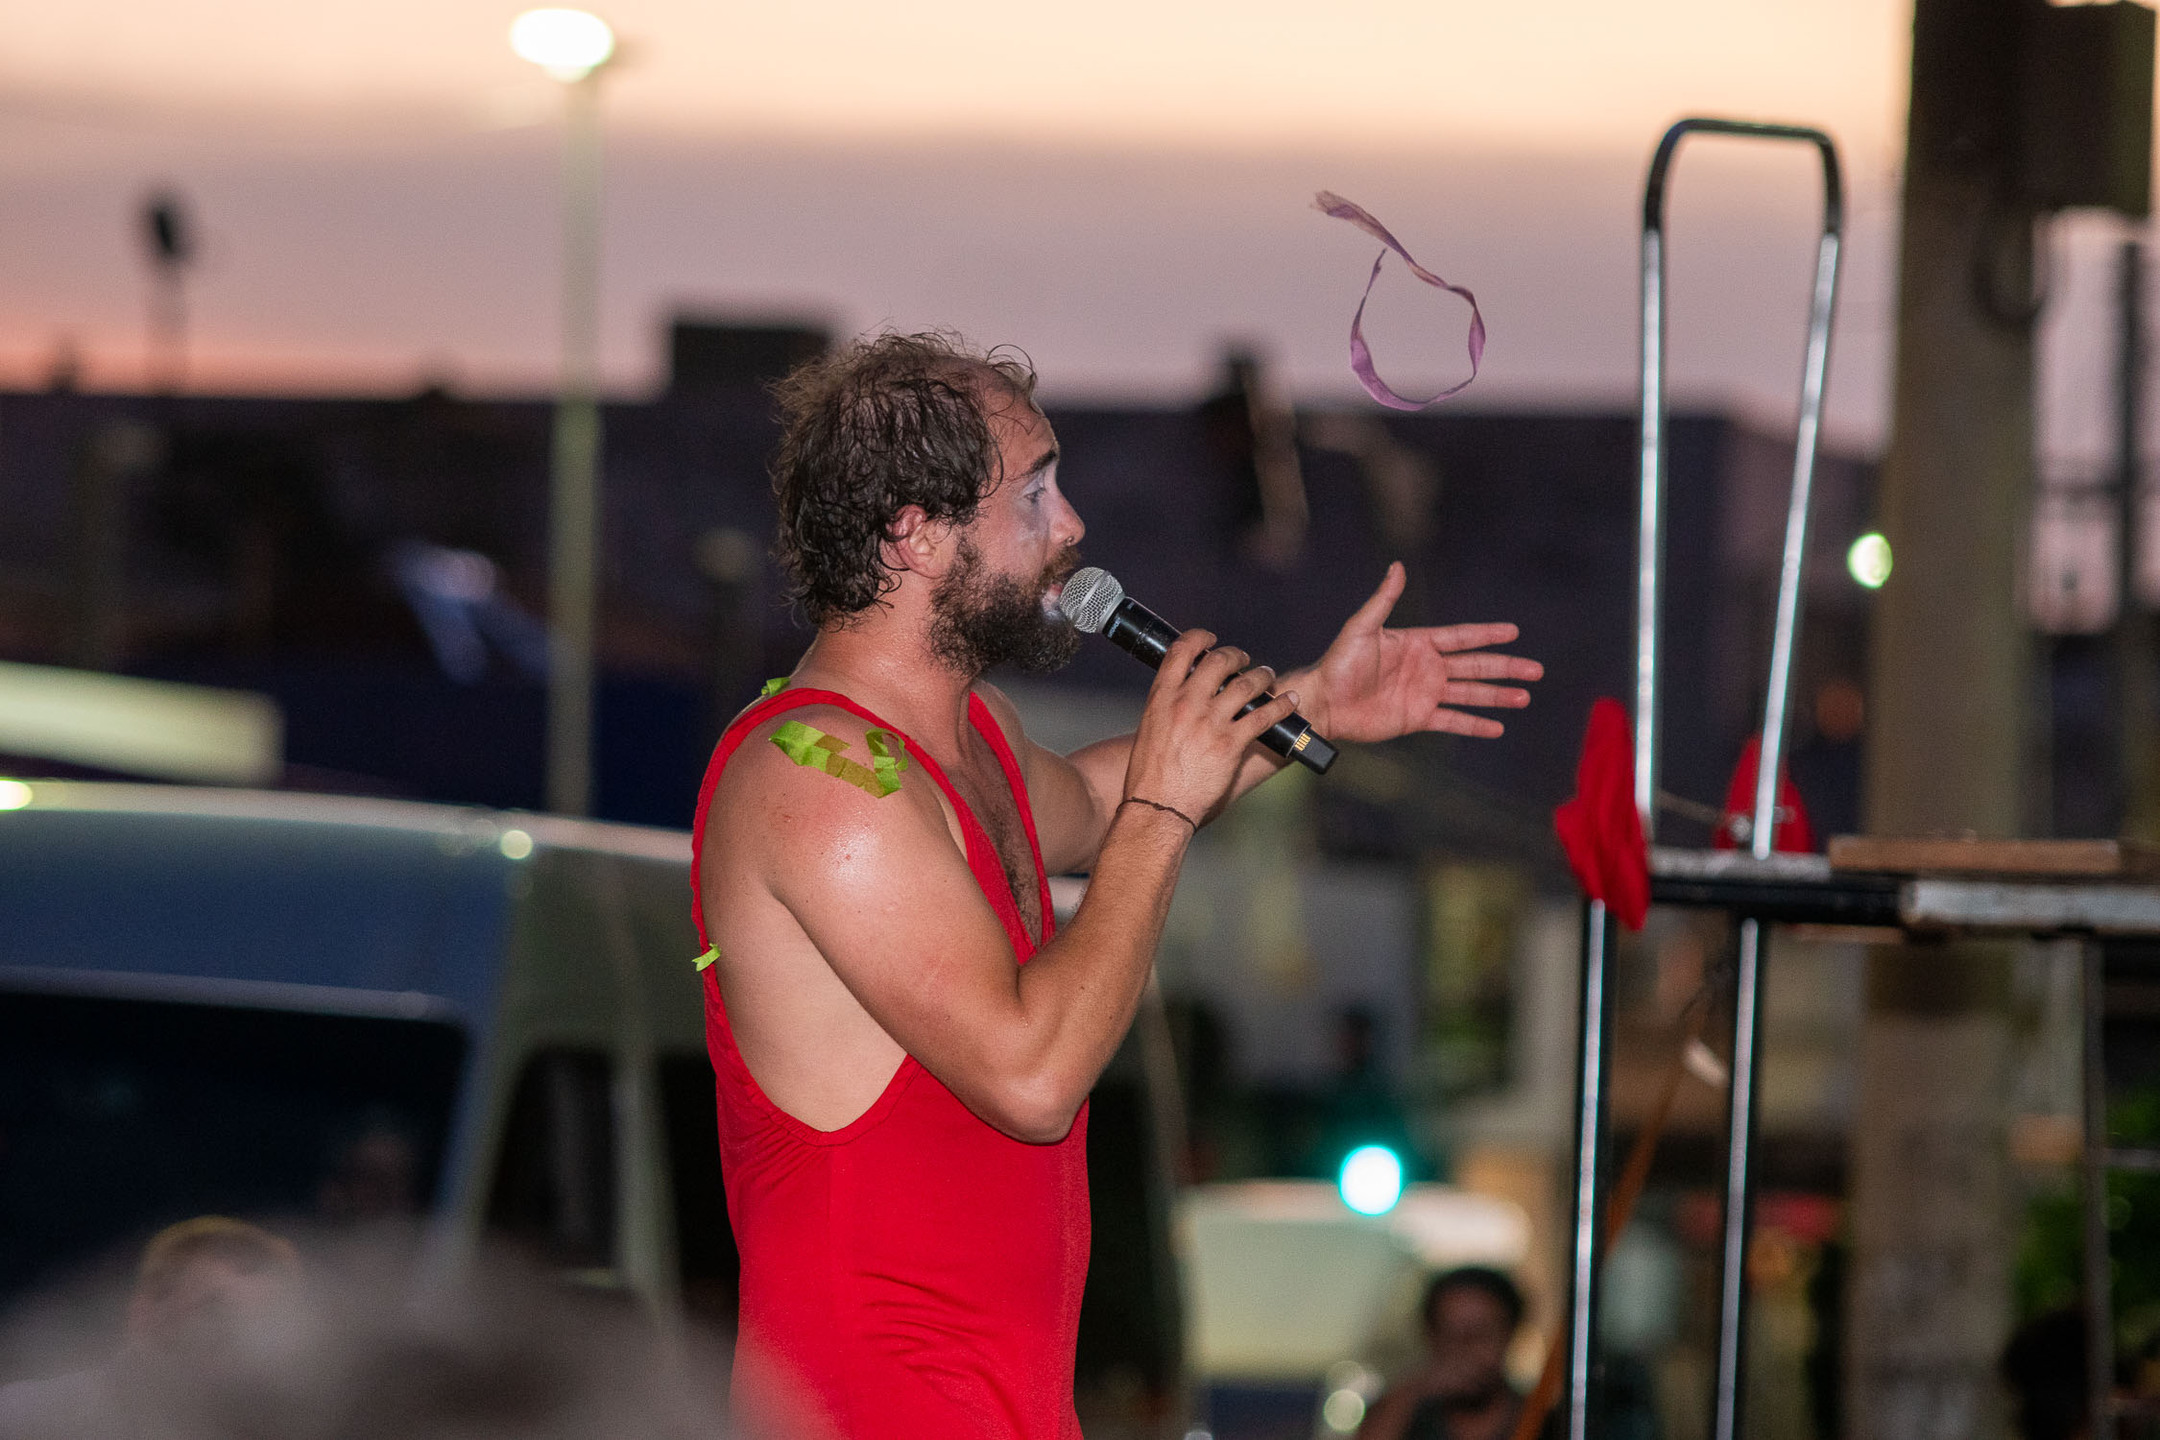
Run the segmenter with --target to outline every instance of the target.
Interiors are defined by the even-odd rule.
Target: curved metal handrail
[[[1813,144],[1821,154],[1825,189],[1823,226],[1818,248],[1793,471],[1750,839],[1750,851],[1761,858],[1771,853],[1789,706],[1790,675],[1795,647],[1807,520],[1819,439],[1844,211],[1840,166],[1834,142],[1826,132],[1813,127],[1694,117],[1678,121],[1665,132],[1652,159],[1645,189],[1641,258],[1641,404],[1635,731],[1635,798],[1646,836],[1654,836],[1658,721],[1658,607],[1663,558],[1663,483],[1666,451],[1664,213],[1669,174],[1680,143],[1691,133]]]

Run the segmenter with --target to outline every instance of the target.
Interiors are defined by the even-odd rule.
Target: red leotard
[[[866,1113],[834,1132],[817,1131],[775,1106],[752,1077],[733,1041],[714,966],[704,976],[708,1046],[717,1081],[719,1137],[730,1220],[743,1262],[733,1405],[747,1432],[867,1440],[1079,1440],[1072,1383],[1078,1315],[1090,1247],[1084,1108],[1064,1140],[1043,1146],[1013,1140],[976,1116],[910,1055]],[[1034,952],[994,844],[934,759],[902,735],[909,758],[941,788],[959,817],[970,868],[1023,965]],[[835,705],[897,735],[901,733],[841,694],[791,688],[755,704],[723,735],[707,770],[694,827],[693,891],[712,795],[726,762],[752,729],[782,711],[805,705]],[[1045,942],[1053,930],[1049,894],[1024,781],[1002,731],[979,697],[969,696],[970,720],[999,758],[1026,830],[1038,880]]]

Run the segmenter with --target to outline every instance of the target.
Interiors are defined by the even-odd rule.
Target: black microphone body
[[[1155,670],[1180,632],[1139,602],[1127,597],[1119,601],[1100,630],[1104,636]],[[1258,741],[1280,756],[1297,761],[1318,774],[1325,774],[1340,752],[1303,717],[1293,712],[1264,732]],[[1270,692],[1250,701],[1238,712],[1240,717],[1274,699]]]

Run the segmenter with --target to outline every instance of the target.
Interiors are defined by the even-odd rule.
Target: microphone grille
[[[1061,611],[1078,630],[1088,633],[1099,633],[1124,597],[1123,587],[1114,577],[1098,567],[1085,567],[1075,572],[1063,585],[1058,604]]]

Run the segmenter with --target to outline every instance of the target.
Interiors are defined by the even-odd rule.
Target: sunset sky
[[[1832,429],[1868,445],[1882,430],[1909,7],[1894,0],[1651,0],[1632,6],[1564,0],[1534,6],[1190,0],[1027,7],[967,0],[748,5],[620,0],[604,7],[627,51],[610,80],[604,351],[609,382],[628,391],[656,380],[658,326],[679,305],[743,314],[814,314],[842,328],[943,323],[1030,349],[1052,395],[1182,399],[1200,392],[1225,338],[1259,342],[1301,396],[1350,397],[1343,337],[1373,246],[1306,208],[1313,189],[1335,188],[1380,214],[1428,266],[1479,291],[1493,336],[1472,404],[1622,401],[1633,386],[1636,218],[1642,162],[1666,122],[1692,112],[1821,123],[1842,142],[1857,202],[1833,376]],[[8,0],[0,73],[0,383],[39,383],[62,347],[77,351],[90,386],[130,386],[141,377],[145,278],[130,216],[149,185],[170,182],[189,197],[209,243],[191,291],[198,387],[401,390],[428,376],[485,392],[545,388],[555,347],[555,88],[508,52],[509,5],[473,0],[76,0],[63,7]],[[1681,393],[1779,416],[1790,411],[1817,194],[1805,155],[1706,146],[1681,171],[1674,218],[1674,376]],[[1461,312],[1390,271],[1370,321],[1375,350],[1404,387],[1445,384],[1461,366]],[[2083,321],[2057,347],[2077,366]],[[2098,230],[2068,250],[2098,255]]]

